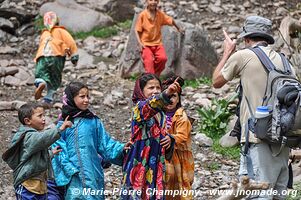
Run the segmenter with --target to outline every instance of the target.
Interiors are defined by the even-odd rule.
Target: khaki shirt
[[[226,80],[229,81],[235,78],[240,78],[242,83],[243,91],[243,96],[240,109],[240,120],[242,128],[242,133],[241,142],[245,142],[245,125],[249,117],[251,117],[248,106],[246,102],[246,97],[247,97],[254,115],[257,106],[261,106],[263,101],[267,80],[267,74],[263,66],[260,61],[257,57],[255,53],[248,49],[236,51],[233,55],[232,54],[222,69],[221,73]],[[276,67],[277,68],[283,70],[283,66],[280,55],[270,47],[263,47],[259,47],[266,53]],[[249,132],[249,141],[252,143],[259,143],[260,139],[256,138],[252,132]]]

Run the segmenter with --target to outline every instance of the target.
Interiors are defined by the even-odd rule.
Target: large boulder
[[[166,74],[173,73],[187,79],[191,79],[203,76],[211,76],[213,71],[214,66],[216,66],[218,60],[216,51],[215,50],[207,38],[205,32],[200,28],[191,24],[176,22],[185,29],[185,36],[178,33],[175,28],[168,26],[163,27],[162,30],[163,43],[168,59],[165,69],[162,74]],[[128,41],[125,49],[121,57],[119,65],[122,78],[123,77],[128,77],[144,71],[142,63],[140,59],[141,57],[138,46],[138,42],[136,38],[134,30],[136,19],[139,14],[135,14]]]
[[[132,19],[135,13],[134,8],[138,0],[104,0],[100,1],[100,5],[101,4],[99,8],[104,12],[109,14],[115,21],[124,21],[127,19]]]
[[[45,12],[52,11],[56,12],[60,19],[61,25],[65,26],[68,29],[74,32],[84,31],[86,32],[91,30],[96,27],[104,27],[113,23],[113,21],[111,17],[105,14],[101,13],[80,5],[75,2],[76,1],[70,0],[59,0],[49,3],[45,3],[40,9],[40,14],[43,16]]]

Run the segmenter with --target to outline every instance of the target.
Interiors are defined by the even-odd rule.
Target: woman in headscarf
[[[79,57],[77,53],[77,47],[75,42],[73,38],[63,26],[59,26],[59,20],[55,12],[50,11],[44,14],[44,24],[45,28],[42,32],[40,38],[39,47],[35,59],[36,64],[35,73],[35,84],[36,88],[35,93],[35,100],[41,99],[43,90],[46,88],[48,93],[44,96],[43,101],[46,105],[50,106],[53,100],[53,96],[54,92],[58,89],[61,83],[62,72],[64,67],[66,56],[71,57],[71,62],[76,65]]]

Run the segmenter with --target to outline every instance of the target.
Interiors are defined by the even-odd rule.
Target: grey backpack
[[[270,111],[268,116],[261,118],[257,118],[255,117],[247,100],[251,115],[251,122],[249,127],[256,137],[270,144],[281,144],[280,150],[276,157],[285,146],[292,148],[301,147],[301,84],[292,73],[292,71],[289,62],[282,53],[280,54],[284,67],[284,71],[278,70],[260,47],[257,46],[250,49],[255,53],[263,65],[268,75],[265,93],[262,103],[262,106],[268,106]]]

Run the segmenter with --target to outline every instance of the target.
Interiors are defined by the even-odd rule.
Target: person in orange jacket
[[[59,19],[54,12],[51,11],[44,14],[44,24],[46,28],[42,32],[40,38],[39,47],[35,59],[36,64],[35,73],[35,86],[37,87],[34,94],[36,101],[42,97],[42,93],[45,88],[47,89],[47,93],[45,97],[44,95],[43,101],[46,105],[50,106],[53,100],[53,96],[54,92],[58,89],[61,83],[62,77],[62,72],[65,64],[66,56],[71,57],[71,61],[75,66],[79,58],[77,51],[77,47],[75,42],[73,38],[69,33],[63,26],[59,26]]]
[[[162,42],[161,27],[165,25],[173,26],[182,34],[184,34],[184,30],[181,29],[175,22],[172,17],[168,16],[162,11],[158,8],[159,0],[146,0],[147,8],[142,11],[139,15],[135,27],[135,32],[139,45],[139,49],[140,49],[145,70],[146,73],[151,73],[160,76],[161,72],[164,70],[167,59],[166,53]]]
[[[171,103],[164,108],[166,116],[166,127],[169,134],[174,138],[175,142],[174,149],[171,160],[165,160],[166,168],[166,181],[165,190],[172,190],[175,192],[180,192],[179,195],[175,195],[176,193],[166,196],[166,200],[189,200],[193,199],[191,191],[194,178],[194,156],[193,158],[191,143],[192,143],[191,136],[192,125],[188,116],[184,109],[181,105],[181,90],[171,95]],[[184,85],[184,79],[175,76],[163,81],[163,88],[167,87],[176,80],[181,86]]]

